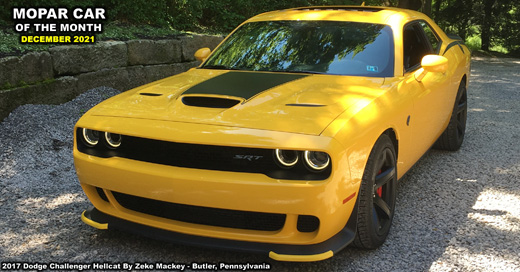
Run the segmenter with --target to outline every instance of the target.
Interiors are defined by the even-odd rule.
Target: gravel
[[[117,94],[116,90],[104,87],[93,89],[62,105],[25,105],[16,109],[0,125],[0,262],[57,263],[69,262],[86,264],[97,263],[147,263],[154,264],[158,262],[182,264],[199,263],[269,263],[273,271],[426,271],[520,271],[520,151],[520,116],[518,103],[520,96],[520,59],[473,58],[472,73],[469,88],[469,106],[467,132],[464,144],[459,152],[429,151],[400,182],[396,212],[393,227],[386,243],[377,250],[369,251],[347,248],[331,259],[315,263],[280,263],[259,255],[182,246],[149,239],[117,231],[100,231],[83,224],[80,219],[81,212],[90,205],[80,187],[73,167],[72,150],[73,127],[78,118],[91,107],[108,97]]]

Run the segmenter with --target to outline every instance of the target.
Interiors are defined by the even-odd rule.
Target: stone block
[[[125,91],[129,89],[131,85],[130,81],[129,74],[126,67],[122,68],[112,69],[104,69],[94,72],[87,73],[81,74],[77,76],[78,80],[78,87],[79,91],[83,92],[90,89],[102,86],[110,87],[121,91]]]
[[[142,66],[138,65],[140,66],[134,66],[128,67],[126,68],[128,75],[129,80],[127,85],[128,89],[136,88],[145,84],[149,82],[147,81],[146,76],[146,67]]]
[[[20,57],[8,57],[0,59],[0,87],[17,86],[24,84],[29,84],[38,82],[53,78],[54,78],[51,56],[48,52],[32,52]]]
[[[7,88],[12,87],[18,84],[18,79],[17,75],[15,71],[18,65],[19,59],[18,57],[7,57],[0,59],[0,88]]]
[[[186,63],[179,63],[167,65],[159,65],[149,66],[145,67],[147,83],[159,80],[168,77],[184,72],[192,68],[197,66],[200,62],[188,62]]]
[[[73,45],[52,47],[49,50],[51,54],[54,70],[57,75],[76,75],[82,73],[86,73],[99,70],[106,68],[114,68],[126,66],[128,61],[127,47],[126,43],[122,42],[110,41],[112,42],[100,42],[94,45]]]
[[[51,55],[47,52],[31,52],[21,57],[19,63],[18,72],[19,76],[23,78],[26,83],[30,83],[42,81],[48,79],[54,78],[54,74],[52,64]]]
[[[128,65],[144,65],[165,64],[181,62],[182,53],[181,48],[181,40],[160,40],[156,41],[150,40],[135,40],[127,42],[128,48]]]

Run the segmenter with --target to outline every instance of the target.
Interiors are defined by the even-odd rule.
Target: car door
[[[403,58],[404,76],[403,87],[413,94],[414,106],[409,120],[409,124],[412,130],[412,148],[411,153],[414,161],[418,160],[433,144],[442,132],[450,115],[453,104],[448,102],[450,94],[450,81],[447,73],[428,73],[420,82],[416,80],[415,74],[421,67],[421,61],[424,56],[430,54],[438,54],[441,44],[437,34],[433,30],[425,21],[416,21],[405,25],[403,32]]]

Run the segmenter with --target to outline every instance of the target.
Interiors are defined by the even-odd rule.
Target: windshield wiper
[[[270,70],[266,69],[252,70],[241,68],[234,68],[223,65],[206,65],[200,68],[205,69],[210,69],[229,70],[238,70],[253,71],[257,71],[276,72],[295,73],[314,74],[325,74],[327,73],[312,71],[308,71],[288,70]]]
[[[228,70],[241,70],[237,68],[233,68],[222,65],[206,65],[200,68],[207,69],[211,69]]]
[[[306,71],[290,70],[274,70],[271,72],[279,72],[292,73],[296,73],[313,74],[325,74],[327,73],[312,71]]]

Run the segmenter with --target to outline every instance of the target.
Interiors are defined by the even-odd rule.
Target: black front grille
[[[315,172],[308,169],[303,163],[303,157],[298,164],[291,168],[285,168],[281,167],[276,163],[273,149],[251,148],[224,146],[191,144],[163,141],[137,137],[122,135],[122,145],[116,149],[110,148],[103,137],[100,137],[98,144],[93,147],[87,146],[81,138],[81,129],[77,129],[77,147],[79,151],[94,156],[106,158],[113,157],[119,157],[159,164],[190,168],[238,172],[256,173],[260,173],[276,179],[297,180],[323,180],[329,177],[331,173],[331,166],[320,172]]]
[[[172,203],[134,196],[116,192],[112,192],[115,198],[121,206],[131,210],[155,216],[183,222],[205,225],[231,228],[252,230],[271,231],[279,230],[283,227],[286,218],[286,214],[280,214],[253,212],[212,208]]]

